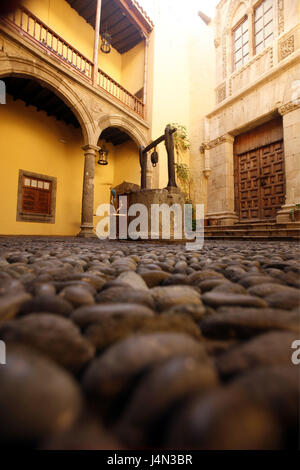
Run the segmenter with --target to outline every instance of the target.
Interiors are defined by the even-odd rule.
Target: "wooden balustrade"
[[[140,99],[133,95],[108,75],[100,69],[98,69],[97,84],[100,88],[120,101],[126,106],[137,113],[142,117],[144,117],[144,103]]]
[[[7,17],[7,20],[18,30],[20,34],[25,35],[45,49],[49,54],[54,55],[62,62],[66,65],[71,67],[90,81],[92,77],[93,63],[50,28],[45,23],[39,19],[32,13],[23,6]]]
[[[15,28],[18,32],[45,49],[48,54],[53,55],[61,62],[70,67],[92,83],[93,69],[93,62],[88,59],[59,35],[49,27],[45,23],[24,7],[20,7],[13,13],[4,20]],[[144,118],[144,103],[139,99],[128,91],[108,75],[100,69],[98,69],[97,80],[97,86],[129,108],[140,116]]]

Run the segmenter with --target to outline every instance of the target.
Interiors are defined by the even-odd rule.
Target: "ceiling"
[[[12,96],[14,100],[22,100],[28,106],[30,105],[35,107],[39,111],[45,111],[48,116],[53,116],[58,120],[64,121],[67,125],[72,125],[76,128],[80,128],[80,125],[76,117],[68,106],[57,96],[50,90],[42,86],[36,80],[11,77],[8,77],[3,79],[6,84],[7,94]]]
[[[14,100],[21,100],[28,106],[34,106],[39,111],[44,111],[48,116],[52,116],[68,125],[71,125],[76,128],[80,128],[80,124],[70,108],[56,95],[50,90],[44,87],[38,82],[31,79],[27,79],[11,77],[7,77],[3,79],[5,82],[8,95],[12,96]],[[115,146],[117,146],[131,140],[130,136],[118,128],[110,127],[103,131],[100,138],[111,143]]]
[[[149,34],[153,27],[149,20],[141,10],[136,5],[132,0],[102,0],[101,20],[100,33],[108,32],[112,37],[112,45],[118,52],[122,54],[130,50],[144,39],[144,33]],[[95,23],[97,0],[67,0],[70,5],[94,28]]]
[[[105,130],[102,133],[100,138],[106,141],[111,143],[115,146],[121,145],[122,144],[132,139],[131,138],[127,133],[126,133],[117,128],[113,127],[110,127]]]

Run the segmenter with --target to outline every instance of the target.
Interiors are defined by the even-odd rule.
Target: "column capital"
[[[225,143],[229,143],[233,144],[235,139],[235,137],[229,134],[226,134],[219,137],[218,138],[207,143],[207,147],[209,150],[220,145]]]
[[[291,101],[283,105],[278,108],[279,113],[283,116],[288,113],[300,108],[300,99],[296,99],[296,100]]]
[[[91,154],[96,155],[96,154],[100,149],[100,147],[92,145],[87,144],[82,147],[82,150],[84,150],[85,154]]]

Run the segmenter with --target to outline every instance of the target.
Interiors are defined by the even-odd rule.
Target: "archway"
[[[95,180],[95,201],[97,205],[104,203],[109,203],[111,199],[111,188],[115,188],[125,182],[136,187],[140,186],[141,174],[139,155],[139,147],[129,134],[119,127],[111,126],[101,132],[97,146],[107,153],[107,165],[100,161],[98,165],[96,159]]]
[[[60,74],[55,72],[42,63],[34,61],[23,57],[9,58],[1,58],[1,63],[0,80],[10,77],[29,79],[37,81],[42,87],[47,88],[65,103],[75,116],[79,123],[82,131],[84,144],[89,144],[94,143],[95,128],[95,124],[89,111],[81,99],[74,90],[71,84],[64,80]]]
[[[82,192],[83,145],[88,135],[87,128],[82,126],[77,117],[81,115],[70,106],[67,99],[61,100],[61,93],[54,93],[51,86],[43,86],[44,82],[29,75],[12,73],[2,78],[6,86],[7,96],[6,105],[2,106],[0,129],[1,178],[2,221],[1,234],[36,235],[75,235],[80,225],[80,219]]]

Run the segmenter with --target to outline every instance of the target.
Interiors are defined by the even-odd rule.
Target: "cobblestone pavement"
[[[300,247],[294,242],[207,242],[202,252],[186,252],[183,245],[155,245],[74,239],[58,239],[0,238],[0,338],[6,345],[6,365],[0,365],[0,438],[2,443],[30,448],[63,449],[140,449],[144,448],[199,449],[267,449],[298,448],[299,366],[292,364],[300,357],[292,347],[299,338]]]

